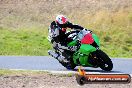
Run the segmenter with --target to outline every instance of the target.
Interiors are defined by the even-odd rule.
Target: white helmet
[[[56,22],[59,24],[64,24],[68,22],[68,20],[65,16],[61,15],[58,15],[56,18]]]

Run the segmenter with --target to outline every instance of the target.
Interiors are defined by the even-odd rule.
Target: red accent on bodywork
[[[91,44],[95,41],[94,40],[91,33],[89,33],[85,35],[81,41],[82,44]]]

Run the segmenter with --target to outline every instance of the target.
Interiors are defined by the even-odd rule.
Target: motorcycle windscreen
[[[81,42],[83,44],[91,44],[95,41],[94,40],[91,33],[86,34],[82,39]]]

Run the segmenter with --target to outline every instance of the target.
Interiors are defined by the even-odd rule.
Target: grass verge
[[[0,69],[0,75],[31,75],[44,74],[49,74],[49,72],[45,71],[41,71],[27,70],[16,70],[4,69]]]
[[[39,56],[43,55],[47,55],[47,50],[51,48],[49,43],[47,39],[46,29],[44,30],[40,30],[36,28],[37,29],[30,28],[28,29],[17,29],[19,30],[15,29],[17,30],[4,29],[0,29],[1,36],[0,39],[0,55],[28,55],[26,56],[31,55]]]

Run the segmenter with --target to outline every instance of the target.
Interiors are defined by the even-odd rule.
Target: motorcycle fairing
[[[86,34],[83,38],[82,37],[81,44],[91,44],[95,41],[94,40],[91,33]]]

